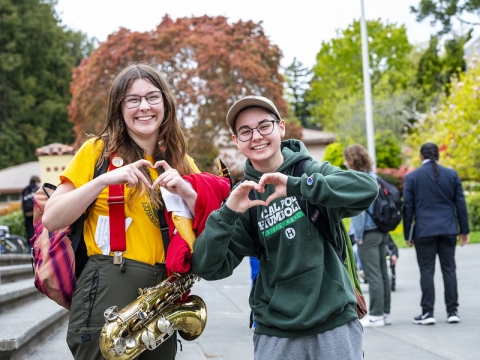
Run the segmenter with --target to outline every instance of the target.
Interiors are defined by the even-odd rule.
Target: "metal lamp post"
[[[372,170],[376,173],[376,157],[374,137],[374,130],[372,106],[371,84],[370,80],[369,65],[368,42],[368,37],[364,11],[364,7],[363,0],[361,0],[361,31],[362,53],[363,74],[364,86],[365,109],[366,113],[366,127],[367,135],[368,151],[373,163]]]

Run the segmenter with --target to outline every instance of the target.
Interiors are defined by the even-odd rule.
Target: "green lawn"
[[[406,248],[408,247],[404,239],[403,233],[403,229],[402,227],[402,232],[400,233],[391,233],[393,239],[396,244],[399,248]],[[480,243],[480,231],[475,231],[477,232],[471,232],[470,235],[470,240],[469,244]],[[396,228],[395,232],[398,230]]]
[[[391,235],[394,241],[399,248],[408,248],[404,239],[403,232],[403,224],[400,224],[395,230],[391,232]],[[470,235],[470,244],[479,243],[480,243],[480,231],[475,231],[477,232],[471,232]],[[343,220],[348,230],[350,223],[350,219],[348,218]]]

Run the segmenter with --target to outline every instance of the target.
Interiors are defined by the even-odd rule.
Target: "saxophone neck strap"
[[[158,217],[159,219],[162,238],[164,248],[165,258],[167,253],[168,247],[170,242],[170,238],[169,227],[165,216],[169,216],[167,212],[165,207],[158,210]]]

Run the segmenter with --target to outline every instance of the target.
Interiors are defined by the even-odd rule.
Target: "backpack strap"
[[[339,249],[331,230],[328,216],[324,207],[320,208],[319,206],[315,205],[310,202],[305,200],[301,200],[300,196],[297,196],[297,202],[302,210],[310,220],[318,229],[324,238],[329,241],[342,263],[345,261],[346,255],[345,245],[340,249]],[[305,159],[295,164],[294,173],[294,177],[301,177],[305,172],[305,167],[312,159]],[[336,234],[342,237],[342,242],[345,241],[340,224],[337,224]]]
[[[94,201],[86,210],[75,222],[71,224],[71,234],[69,237],[75,256],[75,273],[77,278],[79,277],[88,259],[87,251],[85,242],[80,240],[83,240],[84,223],[88,217],[89,213]],[[109,161],[104,161],[101,167],[95,167],[93,179],[107,172],[109,165]]]
[[[259,261],[264,251],[259,239],[259,234],[257,220],[257,210],[256,206],[254,206],[249,208],[250,223],[251,231],[251,235],[254,242],[254,255]],[[255,194],[253,189],[249,192],[248,196],[251,201],[255,200]],[[242,182],[248,179],[245,176],[241,182]]]
[[[170,241],[170,237],[169,228],[166,220],[165,209],[166,208],[163,208],[158,210],[158,216],[160,224],[160,227],[164,248],[165,258],[167,253],[167,252]]]

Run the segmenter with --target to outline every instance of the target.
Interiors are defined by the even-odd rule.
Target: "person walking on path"
[[[298,202],[306,200],[326,210],[330,223],[338,223],[342,218],[354,216],[367,209],[378,194],[377,184],[369,174],[342,170],[326,162],[320,163],[312,159],[303,142],[294,139],[283,141],[286,126],[276,107],[269,99],[259,96],[248,96],[234,103],[227,114],[227,124],[233,133],[232,138],[238,148],[247,158],[244,168],[247,179],[234,188],[224,205],[209,215],[204,232],[195,240],[192,261],[192,270],[207,281],[229,277],[245,256],[254,256],[256,248],[251,226],[258,226],[259,241],[261,246],[260,270],[250,294],[249,302],[257,325],[253,336],[255,360],[312,359],[327,360],[362,359],[362,342],[363,330],[355,310],[356,300],[347,271],[331,245],[302,210]],[[294,176],[295,164],[309,158],[302,176]],[[249,207],[257,206],[257,223],[251,224]],[[253,188],[256,200],[250,200],[249,193]]]
[[[32,238],[34,234],[33,219],[33,215],[34,203],[33,198],[35,193],[39,188],[41,182],[39,176],[32,176],[29,181],[29,185],[23,189],[22,194],[22,210],[24,217],[25,226],[26,234],[28,240]]]
[[[458,233],[462,247],[469,242],[469,229],[467,209],[461,182],[456,171],[444,167],[438,164],[439,150],[436,144],[427,141],[420,149],[420,155],[423,165],[405,177],[404,194],[404,236],[409,246],[415,246],[420,273],[420,280],[422,295],[421,300],[422,314],[413,318],[413,323],[424,325],[435,324],[434,311],[435,296],[434,281],[435,262],[438,255],[443,276],[445,293],[444,294],[448,323],[460,323],[456,271],[455,252]]]
[[[369,296],[370,300],[369,309],[369,314],[360,321],[364,327],[379,327],[391,324],[390,312],[391,302],[391,288],[386,257],[387,255],[386,248],[389,238],[389,234],[380,230],[376,225],[370,216],[374,211],[375,201],[367,211],[364,211],[351,219],[351,223],[349,232],[354,235],[354,240],[358,247],[358,253],[366,281],[369,287]],[[361,144],[355,144],[347,147],[344,151],[344,165],[349,169],[368,174],[373,177],[377,176],[372,171],[372,161],[366,149]]]

